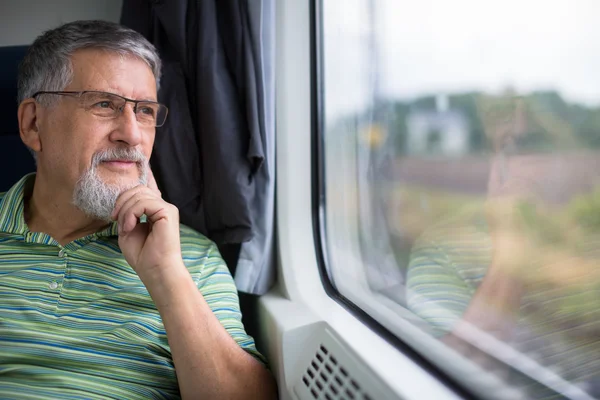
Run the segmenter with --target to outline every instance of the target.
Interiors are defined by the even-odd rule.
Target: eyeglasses
[[[38,91],[31,97],[35,99],[38,95],[50,94],[77,98],[84,109],[99,117],[114,119],[121,115],[127,102],[133,103],[133,109],[137,120],[140,125],[148,127],[160,127],[165,123],[169,108],[157,102],[145,100],[135,100],[126,98],[116,94],[98,91],[82,91],[78,92],[70,91]]]

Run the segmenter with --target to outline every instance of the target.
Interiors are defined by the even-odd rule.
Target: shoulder
[[[464,207],[456,212],[446,216],[437,221],[423,231],[413,245],[412,252],[425,249],[451,252],[456,249],[460,249],[461,252],[485,248],[489,247],[489,235],[486,220],[482,208],[478,207]]]
[[[483,214],[478,210],[468,210],[469,212],[457,214],[442,220],[425,230],[415,242],[411,250],[408,269],[408,278],[410,282],[418,277],[430,282],[439,282],[442,276],[451,275],[458,275],[460,279],[470,282],[480,280],[485,273],[490,262],[492,245]]]
[[[207,268],[219,269],[223,268],[228,271],[225,266],[217,246],[214,242],[202,234],[184,224],[180,224],[180,237],[182,257],[190,272],[199,268],[204,271],[207,271]]]
[[[189,227],[183,224],[180,224],[180,240],[182,249],[182,253],[186,254],[187,253],[200,255],[201,254],[207,255],[214,251],[218,251],[215,243],[204,235]]]

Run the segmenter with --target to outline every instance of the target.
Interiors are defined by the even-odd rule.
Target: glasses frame
[[[164,105],[155,101],[149,100],[138,100],[130,99],[120,95],[113,93],[101,91],[91,90],[84,91],[39,91],[30,96],[35,99],[38,95],[49,94],[80,98],[86,93],[96,93],[109,95],[117,97],[125,100],[125,104],[129,102],[133,103],[133,111],[137,116],[137,110],[139,103],[149,103],[158,105],[159,107],[163,107],[165,111],[165,116],[163,121],[160,125],[157,123],[153,126],[158,127],[163,126],[166,121],[168,114],[168,108]],[[123,108],[120,109],[121,114],[123,112]]]

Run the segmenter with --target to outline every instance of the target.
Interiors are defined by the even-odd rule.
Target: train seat
[[[6,191],[25,174],[35,171],[35,164],[34,159],[20,139],[19,132],[17,114],[18,105],[17,100],[17,74],[18,66],[27,51],[27,46],[0,47],[0,192]]]

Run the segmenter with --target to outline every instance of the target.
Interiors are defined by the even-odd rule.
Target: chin
[[[123,190],[127,190],[138,185],[143,184],[143,180],[138,173],[133,174],[108,174],[99,177],[102,182],[106,185],[115,188]]]
[[[107,180],[106,179],[105,184],[124,191],[136,186],[137,186],[141,183],[139,177],[135,178],[122,178]]]
[[[141,184],[145,186],[147,179],[146,168],[139,168],[129,173],[120,173],[130,171],[119,171],[108,174],[105,168],[98,169],[94,166],[84,173],[80,178],[75,187],[73,195],[73,204],[90,216],[104,220],[109,219],[118,198],[123,192]]]

